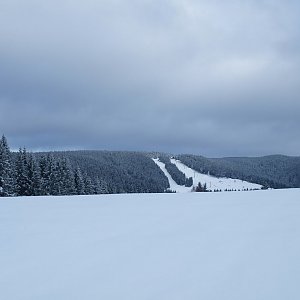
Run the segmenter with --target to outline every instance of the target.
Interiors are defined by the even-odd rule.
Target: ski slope
[[[171,159],[171,162],[176,165],[179,170],[184,173],[187,178],[192,177],[193,179],[193,186],[197,186],[200,181],[202,185],[206,183],[208,190],[219,190],[223,191],[228,190],[233,190],[237,191],[250,190],[261,189],[261,185],[244,181],[238,179],[226,178],[218,178],[207,174],[203,174],[196,171],[188,167],[179,161],[180,160]],[[160,162],[158,158],[152,159],[160,168],[168,179],[170,187],[170,190],[175,191],[178,193],[182,193],[191,192],[192,188],[179,185],[175,182],[169,173],[166,169],[164,163]]]
[[[155,158],[151,159],[156,163],[163,172],[168,179],[170,187],[169,189],[172,191],[176,191],[178,193],[187,192],[191,192],[192,188],[193,187],[187,187],[179,185],[174,181],[172,177],[166,169],[164,163],[160,162],[158,158],[154,159]]]
[[[11,300],[80,300],[84,299],[93,300],[151,300],[184,300],[218,300],[222,299],[239,300],[267,300],[300,300],[300,189],[229,193],[130,194],[124,195],[0,198],[0,299]]]
[[[238,179],[226,178],[219,178],[209,175],[200,173],[188,167],[179,161],[180,160],[171,159],[171,162],[176,165],[179,170],[185,174],[187,178],[192,177],[193,179],[193,186],[197,186],[200,181],[202,185],[206,183],[208,189],[213,191],[217,189],[222,191],[226,190],[246,190],[261,189],[261,185],[244,181]]]

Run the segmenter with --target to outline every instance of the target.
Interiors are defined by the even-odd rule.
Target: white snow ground
[[[7,300],[83,300],[116,300],[184,300],[221,300],[267,300],[300,299],[300,189],[226,193],[142,194],[51,197],[0,198],[0,299]]]
[[[178,160],[172,159],[171,158],[171,162],[176,165],[179,170],[185,174],[187,178],[192,177],[193,179],[193,186],[197,186],[200,181],[202,185],[205,183],[207,184],[207,188],[212,191],[216,189],[224,191],[225,189],[230,190],[242,190],[261,189],[261,185],[244,181],[238,179],[226,178],[219,178],[209,175],[200,173],[188,167]]]

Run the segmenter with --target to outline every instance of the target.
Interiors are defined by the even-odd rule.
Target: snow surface
[[[227,189],[228,190],[233,190],[240,191],[248,189],[248,190],[261,189],[262,186],[258,184],[240,180],[239,179],[225,178],[218,178],[207,174],[203,174],[196,171],[188,167],[178,160],[172,159],[171,158],[171,162],[176,165],[179,170],[185,174],[187,178],[192,177],[193,179],[193,186],[197,186],[200,181],[202,185],[206,183],[208,190],[219,190],[223,191]],[[152,159],[160,168],[168,179],[171,191],[175,191],[178,193],[182,193],[191,192],[193,188],[179,185],[175,182],[169,173],[166,169],[164,163],[160,162],[158,158]]]
[[[261,189],[261,185],[244,181],[238,179],[226,178],[218,178],[207,174],[203,174],[196,171],[188,167],[178,160],[174,159],[171,159],[171,162],[176,165],[179,170],[185,174],[187,178],[192,177],[193,179],[193,186],[197,186],[200,181],[202,185],[205,183],[207,184],[207,189],[212,190],[212,191],[216,189],[224,191],[225,189],[230,190],[242,190]]]
[[[68,299],[109,300],[167,300],[197,300],[201,299],[260,300],[300,300],[300,189],[227,193],[136,194],[118,195],[45,197],[0,198],[0,299],[11,300],[64,300]]]
[[[169,189],[178,193],[186,192],[190,192],[192,191],[192,187],[187,187],[179,185],[175,182],[170,174],[165,167],[165,164],[161,162],[160,162],[158,158],[154,159],[153,157],[153,160],[160,168],[168,179],[170,187]]]

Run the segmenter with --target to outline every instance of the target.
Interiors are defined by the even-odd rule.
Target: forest
[[[293,188],[300,187],[300,157],[294,157],[279,155],[274,155],[259,157],[243,157],[221,158],[208,158],[201,156],[187,154],[185,155],[178,155],[176,158],[189,167],[201,173],[209,174],[216,177],[238,178],[239,179],[263,185],[266,188]]]
[[[55,195],[78,195],[99,194],[122,193],[159,193],[166,192],[169,187],[169,182],[165,175],[147,155],[136,152],[90,151],[65,151],[49,152],[29,153],[25,148],[21,149],[17,152],[11,152],[6,139],[3,135],[0,144],[0,196],[7,196]]]
[[[41,152],[28,152],[25,147],[16,152],[11,151],[5,136],[1,136],[0,145],[0,196],[62,195],[116,194],[121,193],[157,193],[170,192],[168,179],[152,159],[158,157],[161,162],[165,164],[166,169],[178,185],[191,187],[193,183],[192,178],[188,178],[169,160],[173,156],[187,166],[199,172],[217,177],[235,178],[263,185],[264,188],[285,188],[300,187],[300,158],[277,155],[250,158],[246,157],[224,158],[207,158],[199,155],[183,154],[174,156],[170,154],[155,152],[111,151],[102,151],[96,150]]]

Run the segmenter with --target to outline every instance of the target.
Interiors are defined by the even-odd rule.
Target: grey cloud
[[[78,148],[148,150],[159,150],[178,153],[189,152],[212,156],[235,155],[257,155],[278,153],[299,155],[300,104],[298,97],[300,90],[300,62],[299,58],[300,32],[299,4],[295,1],[195,1],[191,0],[147,1],[38,1],[2,0],[0,6],[0,128],[7,136],[15,148],[24,145],[32,149],[55,149]]]

